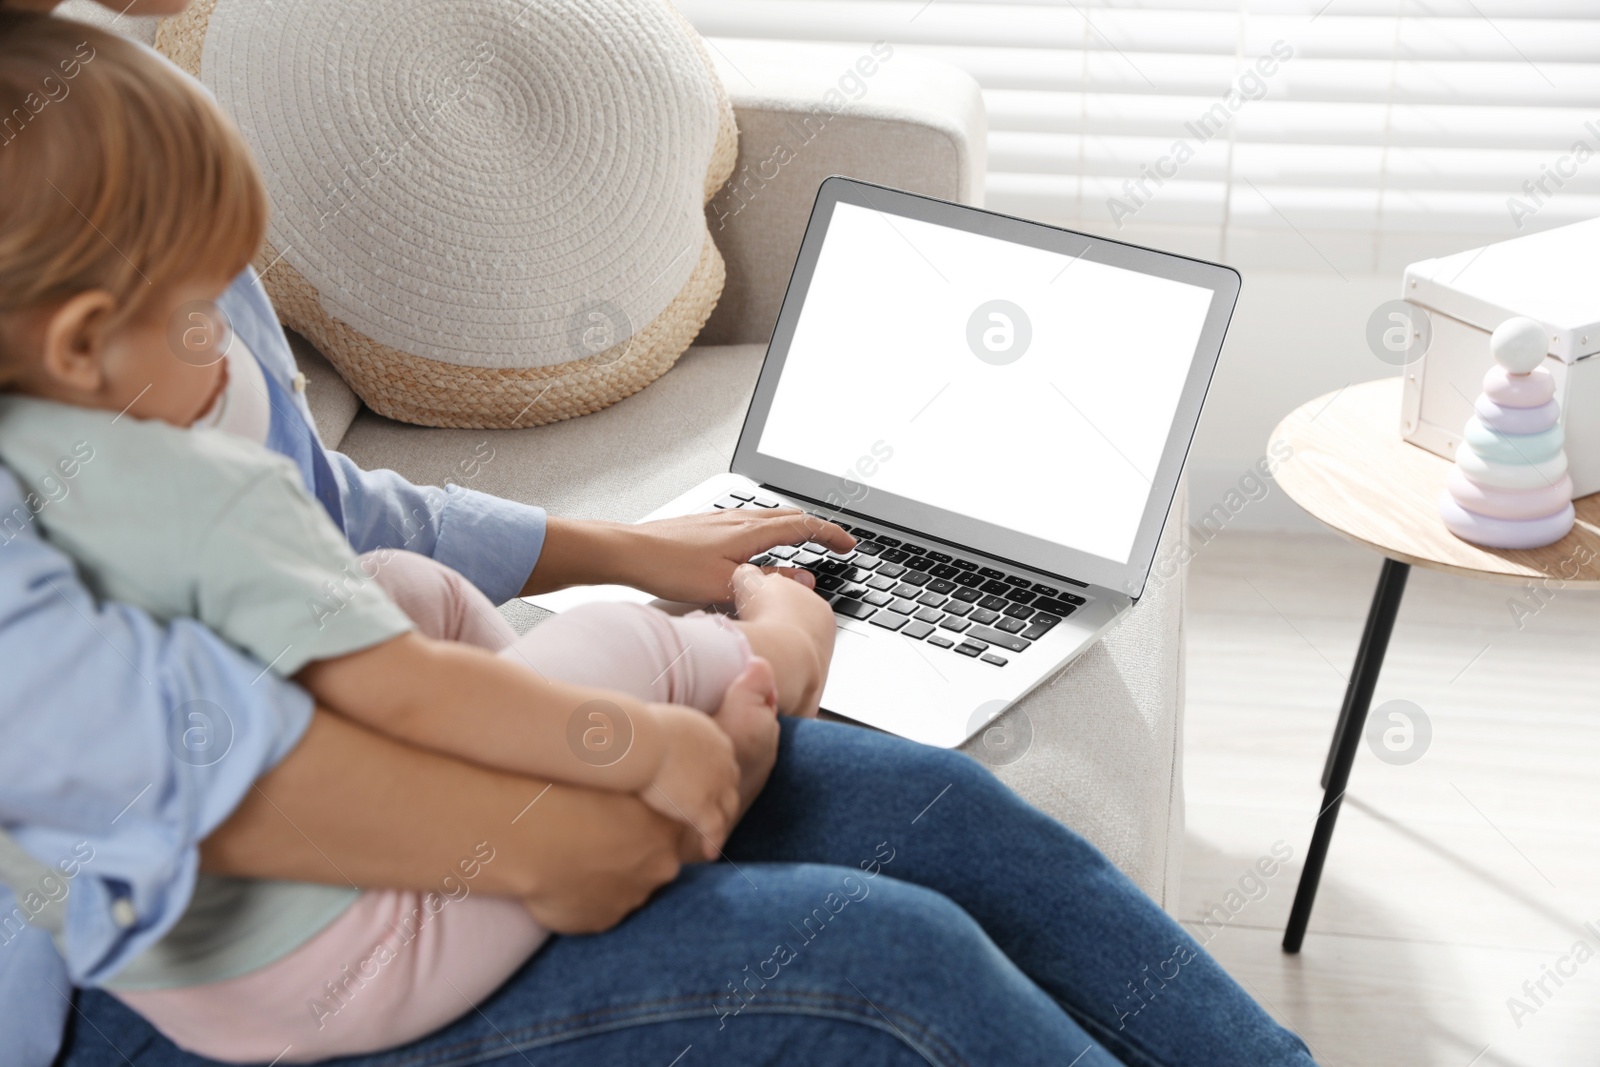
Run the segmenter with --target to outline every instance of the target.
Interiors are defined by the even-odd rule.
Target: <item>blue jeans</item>
[[[786,719],[776,768],[764,792],[726,847],[729,862],[691,866],[643,908],[606,934],[554,938],[491,998],[434,1035],[392,1051],[336,1061],[354,1067],[608,1067],[612,1064],[698,1065],[829,1064],[893,1067],[1050,1064],[1054,1067],[1315,1067],[1303,1042],[1277,1024],[1174,922],[1083,838],[1030,807],[969,758],[852,726]],[[178,1049],[104,992],[84,991],[62,1067],[196,1067],[207,1062]]]

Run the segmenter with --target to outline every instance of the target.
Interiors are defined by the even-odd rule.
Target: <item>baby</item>
[[[733,597],[739,621],[700,614],[677,619],[640,606],[612,605],[559,617],[534,631],[545,642],[584,636],[579,677],[641,680],[632,691],[556,680],[532,669],[537,656],[513,644],[504,654],[423,634],[414,623],[443,598],[505,646],[509,638],[489,602],[441,565],[398,551],[358,557],[290,462],[262,447],[272,416],[258,365],[236,336],[223,344],[215,303],[263,242],[265,192],[240,136],[192,82],[153,53],[122,39],[50,17],[0,15],[0,115],[22,106],[35,117],[0,149],[0,460],[32,491],[29,508],[45,537],[72,556],[97,596],[137,604],[159,618],[192,617],[310,691],[321,705],[402,740],[485,765],[567,784],[634,793],[658,812],[697,830],[711,859],[739,812],[739,767],[717,717],[751,710],[814,711],[834,632],[827,606],[802,586],[741,568]],[[472,897],[435,910],[404,974],[329,1009],[317,982],[370,955],[410,903],[394,894],[204,878],[180,926],[110,983],[110,989],[191,1051],[221,1059],[294,1061],[377,1050],[433,1030],[494,988],[538,947],[545,933],[514,903]],[[664,677],[676,702],[646,699]],[[29,95],[53,106],[32,111]]]

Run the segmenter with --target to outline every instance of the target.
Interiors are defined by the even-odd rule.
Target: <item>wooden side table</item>
[[[1600,588],[1600,492],[1578,500],[1576,526],[1563,540],[1545,548],[1527,551],[1483,549],[1454,537],[1440,520],[1436,506],[1451,462],[1404,441],[1400,436],[1401,380],[1396,378],[1350,386],[1293,410],[1272,433],[1273,454],[1280,454],[1285,442],[1292,451],[1275,472],[1276,483],[1304,510],[1341,535],[1385,557],[1321,779],[1325,793],[1283,941],[1284,951],[1295,954],[1301,948],[1342,800],[1411,567],[1420,566],[1487,580],[1517,584],[1547,578],[1569,587]]]

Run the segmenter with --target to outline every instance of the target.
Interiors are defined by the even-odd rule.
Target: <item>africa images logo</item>
[[[997,366],[1008,365],[1017,361],[1026,353],[1032,341],[1032,329],[1030,317],[1019,305],[1007,300],[997,299],[980,304],[969,317],[966,330],[967,344],[977,358],[986,363]]]

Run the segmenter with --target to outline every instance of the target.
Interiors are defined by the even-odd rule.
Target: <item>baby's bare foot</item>
[[[759,709],[769,715],[774,712],[777,699],[776,683],[772,667],[768,661],[758,656],[752,656],[744,671],[729,685],[719,709],[712,717],[719,722],[724,721],[724,717],[739,717],[748,715]]]
[[[747,809],[766,782],[776,756],[778,728],[776,716],[777,690],[773,668],[766,659],[756,656],[727,690],[721,705],[712,718],[731,739],[740,770],[739,788],[741,811]]]

